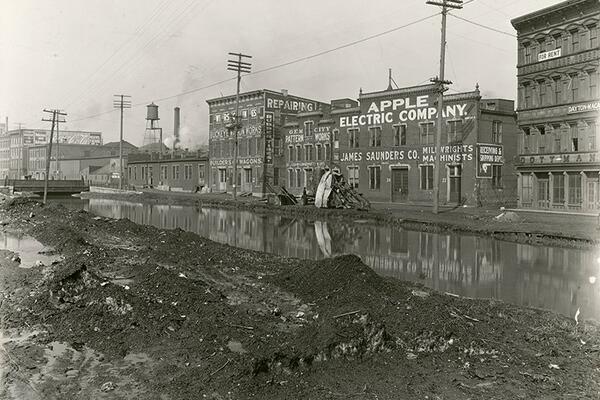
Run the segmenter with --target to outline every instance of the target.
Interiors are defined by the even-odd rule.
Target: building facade
[[[435,158],[435,141],[437,117],[437,93],[435,84],[425,85],[360,94],[356,107],[343,107],[330,110],[333,121],[334,156],[337,166],[350,184],[372,202],[393,202],[431,205],[433,201],[433,173]],[[516,118],[513,101],[500,99],[482,100],[478,88],[474,91],[444,96],[440,183],[440,204],[495,205],[511,205],[516,202],[516,177],[513,171],[513,164],[516,153]]]
[[[172,191],[182,191],[193,192],[201,190],[208,185],[209,167],[208,156],[203,152],[193,152],[182,151],[178,152],[160,155],[160,153],[133,153],[129,154],[127,173],[128,183],[131,188],[140,188],[149,187]]]
[[[518,110],[519,138],[517,171],[518,175],[519,206],[523,208],[575,212],[596,212],[600,210],[600,166],[598,114],[600,110],[600,93],[598,87],[600,59],[599,34],[600,4],[597,0],[570,0],[514,19],[512,23],[518,34]]]
[[[31,175],[28,170],[29,162],[28,157],[29,155],[28,148],[36,146],[47,146],[50,138],[50,130],[34,129],[20,129],[16,130],[12,130],[0,135],[0,178],[20,179]],[[98,146],[102,145],[102,136],[100,132],[75,131],[59,131],[53,138],[53,146],[60,147],[61,144],[93,145]]]
[[[314,112],[327,105],[311,99],[290,95],[285,91],[279,92],[263,89],[240,94],[238,142],[238,163],[235,183],[238,193],[249,193],[260,195],[268,191],[267,184],[278,185],[284,183],[286,164],[283,148],[283,127],[291,116],[301,113]],[[229,192],[233,190],[234,179],[233,164],[235,143],[233,125],[236,106],[236,95],[207,100],[209,107],[209,148],[210,170],[208,181],[211,192]]]

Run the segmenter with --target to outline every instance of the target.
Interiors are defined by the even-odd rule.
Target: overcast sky
[[[183,147],[207,142],[208,118],[207,99],[236,93],[234,79],[184,96],[178,94],[229,79],[234,73],[226,70],[227,52],[240,52],[252,55],[253,70],[257,71],[331,49],[410,23],[438,12],[438,7],[426,5],[424,0],[259,0],[253,1],[213,0],[0,0],[0,117],[3,123],[7,115],[11,130],[21,123],[28,128],[49,128],[50,124],[41,122],[43,108],[60,108],[68,113],[65,129],[101,130],[105,142],[119,139],[119,112],[111,110],[113,94],[131,94],[134,108],[125,112],[125,139],[139,146],[143,143],[145,126],[145,104],[157,102],[165,137],[173,134],[173,107],[181,106]],[[359,90],[372,91],[386,89],[388,68],[392,68],[394,80],[400,87],[420,84],[439,73],[440,15],[370,40],[297,63],[242,78],[242,91],[266,88],[274,90],[288,89],[290,93],[326,102],[334,98],[357,98]],[[446,77],[453,81],[453,91],[473,90],[477,81],[484,96],[514,99],[516,90],[516,38],[487,30],[448,16]],[[475,0],[454,14],[514,35],[509,19],[560,2],[556,0]]]

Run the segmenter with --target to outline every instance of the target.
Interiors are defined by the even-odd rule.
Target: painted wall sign
[[[491,179],[493,176],[493,170],[492,165],[501,165],[504,163],[503,146],[495,144],[476,144],[476,178],[487,178]]]
[[[365,114],[348,116],[341,116],[339,123],[340,128],[349,127],[355,127],[396,123],[401,122],[434,120],[437,116],[437,108],[435,107],[433,97],[430,101],[430,95],[421,96],[389,99],[376,101],[371,102]],[[458,103],[456,104],[446,104],[442,112],[443,118],[464,118],[470,113],[466,103]]]
[[[428,163],[435,161],[435,146],[424,146],[420,148],[400,148],[396,150],[370,151],[342,152],[340,158],[340,162],[362,162],[360,161],[374,162],[409,161]],[[473,160],[473,145],[466,145],[441,146],[440,162],[452,163]]]
[[[260,157],[249,157],[245,158],[239,158],[238,160],[238,164],[243,166],[252,165],[259,165],[263,163],[263,159]]]
[[[269,93],[266,98],[266,108],[270,110],[279,110],[290,113],[307,112],[315,111],[317,107],[315,102],[313,102],[292,96],[288,96],[276,95]]]
[[[561,50],[561,48],[553,50],[544,52],[538,54],[538,62],[560,57],[562,55]]]
[[[274,116],[272,112],[265,112],[264,127],[265,125],[265,155],[264,160],[265,164],[269,164],[269,165],[273,163],[273,152],[274,130]]]
[[[597,152],[584,152],[580,153],[560,154],[541,155],[521,156],[520,161],[521,164],[571,164],[596,163],[600,158]]]
[[[244,137],[244,136],[248,137],[261,136],[262,132],[262,125],[248,125],[246,126],[242,126],[238,132],[238,137]],[[234,132],[226,128],[219,128],[221,129],[213,130],[210,134],[210,139],[225,139],[234,137]]]
[[[304,135],[300,135],[297,134],[293,135],[286,135],[285,139],[285,143],[299,143],[304,142]]]
[[[578,113],[590,111],[596,111],[600,110],[600,102],[593,102],[589,103],[571,106],[568,107],[568,114]]]
[[[210,161],[210,165],[219,167],[222,166],[232,166],[233,164],[233,160],[231,159],[211,159]]]

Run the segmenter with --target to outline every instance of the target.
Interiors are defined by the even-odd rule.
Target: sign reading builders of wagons
[[[492,165],[501,165],[504,163],[503,150],[503,146],[495,144],[476,144],[476,178],[492,178],[493,170]]]

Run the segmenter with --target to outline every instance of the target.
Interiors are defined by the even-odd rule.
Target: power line
[[[515,38],[517,38],[517,36],[513,34],[504,31],[491,27],[478,23],[462,17],[450,13],[447,15],[449,15],[455,18],[463,21],[477,26],[486,29],[505,35]]]

